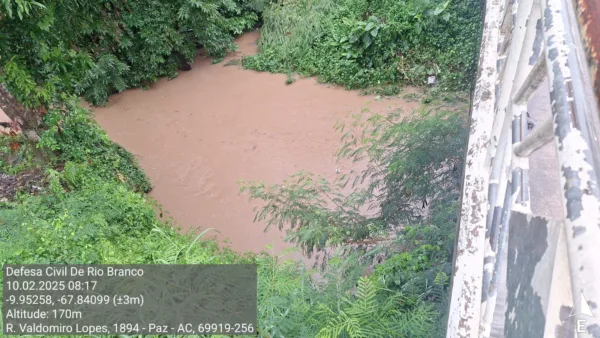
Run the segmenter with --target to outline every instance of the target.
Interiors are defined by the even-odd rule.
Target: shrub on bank
[[[175,77],[179,68],[186,68],[193,60],[199,45],[212,57],[223,57],[227,51],[235,49],[234,36],[256,26],[262,5],[260,0],[167,0],[99,1],[83,0],[78,2],[43,0],[2,0],[0,4],[0,66],[3,70],[0,78],[20,101],[35,107],[49,103],[54,95],[67,94],[83,95],[89,101],[95,104],[105,104],[110,94],[134,87],[146,87],[163,76]]]
[[[481,2],[477,0],[456,1],[450,0],[406,0],[402,1],[332,0],[289,0],[273,3],[264,10],[258,55],[246,57],[243,63],[246,68],[262,71],[283,73],[296,72],[303,75],[316,76],[322,81],[338,84],[352,89],[372,87],[380,87],[381,94],[397,94],[398,84],[425,85],[428,76],[435,75],[443,88],[457,90],[469,88],[474,69],[481,22],[479,10]]]

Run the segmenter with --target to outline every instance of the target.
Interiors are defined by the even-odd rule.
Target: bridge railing
[[[492,322],[503,321],[503,337],[570,337],[576,334],[581,337],[600,337],[600,275],[600,190],[598,186],[600,159],[598,99],[600,92],[600,55],[600,3],[594,0],[581,0],[577,3],[567,0],[487,0],[477,80],[474,92],[457,238],[447,337],[491,337]],[[548,143],[555,144],[557,157],[553,162],[560,177],[562,207],[565,216],[563,220],[552,220],[532,214],[529,184],[542,184],[529,175],[529,156]],[[544,81],[548,84],[552,115],[528,133],[528,101]],[[498,313],[497,292],[503,288],[508,292],[502,313]]]

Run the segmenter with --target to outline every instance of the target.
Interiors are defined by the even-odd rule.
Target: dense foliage
[[[443,315],[449,278],[457,215],[456,214],[466,133],[465,119],[461,112],[453,111],[437,112],[423,111],[402,119],[397,111],[382,115],[376,114],[361,123],[360,118],[343,137],[344,143],[338,153],[340,157],[367,164],[362,171],[352,176],[341,175],[334,183],[306,172],[297,173],[280,185],[266,186],[264,182],[241,182],[243,191],[248,191],[250,198],[265,201],[264,206],[257,211],[256,219],[266,221],[268,227],[274,226],[287,232],[287,238],[309,254],[317,253],[324,257],[321,261],[323,268],[340,253],[358,267],[366,268],[378,262],[372,277],[389,289],[438,306],[438,315]],[[349,184],[353,185],[350,193],[344,193],[344,188]],[[339,251],[331,256],[331,247],[338,247]],[[376,210],[367,214],[365,209]]]
[[[1,79],[20,100],[33,106],[48,104],[56,95],[67,94],[84,95],[91,103],[105,104],[109,94],[132,87],[147,86],[162,76],[174,77],[181,65],[192,61],[198,46],[202,46],[209,55],[222,58],[228,50],[236,49],[233,39],[235,34],[239,34],[255,26],[261,6],[260,2],[245,0],[144,0],[128,1],[122,0],[100,1],[86,0],[68,1],[39,0],[1,0],[0,5],[0,66],[4,72]]]
[[[321,81],[330,82],[352,88],[377,87],[382,94],[393,94],[398,92],[400,84],[425,85],[428,76],[437,76],[443,88],[455,90],[468,88],[474,70],[480,23],[480,0],[404,0],[400,1],[380,0],[286,0],[268,7],[263,14],[264,23],[261,29],[260,53],[244,60],[245,67],[263,71],[317,75]]]
[[[132,87],[147,86],[162,76],[175,76],[180,67],[191,60],[199,46],[216,59],[235,48],[233,36],[264,22],[260,54],[244,60],[245,67],[261,70],[318,75],[324,80],[353,88],[378,86],[390,93],[396,91],[398,83],[421,84],[425,75],[437,75],[447,87],[465,88],[473,60],[479,16],[475,1],[404,1],[324,0],[269,3],[247,0],[128,0],[92,1],[0,0],[0,80],[25,107],[42,108],[44,122],[37,142],[20,135],[0,137],[0,177],[42,177],[33,193],[23,190],[12,199],[0,199],[0,263],[130,264],[251,263],[258,264],[259,337],[434,337],[443,335],[443,321],[465,140],[465,111],[448,109],[422,110],[411,115],[396,111],[359,117],[349,125],[338,125],[343,140],[338,156],[365,164],[363,172],[331,182],[302,171],[280,185],[268,186],[262,182],[242,183],[250,198],[264,201],[256,216],[274,227],[288,230],[288,238],[306,253],[322,256],[318,277],[300,263],[264,253],[240,254],[209,238],[210,230],[183,234],[155,211],[160,208],[144,194],[152,187],[132,155],[109,139],[80,104],[78,94],[97,104],[105,103],[111,93]]]

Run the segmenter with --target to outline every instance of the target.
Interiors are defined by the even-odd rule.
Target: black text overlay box
[[[3,332],[8,335],[41,334],[73,335],[106,334],[186,334],[190,335],[209,334],[252,334],[256,332],[257,316],[257,271],[255,265],[4,265],[3,270]]]

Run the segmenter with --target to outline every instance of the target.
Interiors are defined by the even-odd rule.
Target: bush
[[[303,75],[317,75],[321,81],[339,84],[351,89],[384,86],[382,93],[398,93],[397,84],[424,85],[428,75],[437,75],[443,88],[455,90],[468,88],[475,66],[476,50],[480,25],[479,0],[460,1],[408,0],[404,1],[328,0],[292,0],[281,3],[273,3],[264,10],[258,55],[245,58],[243,63],[246,68],[262,71],[277,72],[297,72]],[[396,85],[396,89],[390,90],[388,85]]]
[[[53,152],[51,158],[55,166],[67,161],[86,164],[89,170],[109,181],[121,181],[134,191],[147,192],[151,190],[151,185],[146,175],[137,164],[136,160],[133,155],[117,144],[111,141],[105,133],[90,116],[87,110],[79,106],[74,98],[63,105],[56,104],[55,108],[49,110],[44,119],[47,129],[41,138],[38,147]]]
[[[20,6],[14,6],[11,0],[3,0],[0,4],[0,66],[3,70],[0,74],[0,78],[20,101],[32,107],[49,104],[57,95],[81,95],[94,104],[105,104],[110,94],[134,87],[146,87],[164,76],[174,77],[183,63],[192,62],[198,46],[202,46],[210,56],[223,57],[227,51],[235,49],[233,37],[257,25],[261,3],[244,0],[211,0],[207,1],[185,0],[88,1],[78,1],[76,5],[66,1],[18,2]]]

